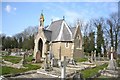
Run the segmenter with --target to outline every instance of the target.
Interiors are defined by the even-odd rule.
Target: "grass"
[[[109,78],[111,77],[100,75],[102,76],[97,77],[100,78]],[[108,80],[110,79],[106,79],[104,80]]]
[[[32,55],[28,57],[27,56],[25,60],[28,62],[31,62],[33,58],[33,55]]]
[[[103,69],[107,67],[108,64],[104,63],[106,64],[104,64],[100,66],[98,66],[94,68],[81,71],[81,73],[82,73],[84,78],[89,78],[93,76],[98,73],[98,71]]]
[[[120,59],[118,59],[117,61],[116,59],[117,65],[119,68],[120,66]]]
[[[22,57],[10,56],[2,56],[2,60],[3,58],[6,62],[7,61],[17,64],[15,63],[19,63],[22,58]],[[31,61],[33,58],[33,56],[29,56],[28,58],[27,55],[25,59],[27,62],[31,62]]]
[[[87,58],[78,58],[74,60],[77,62],[84,62],[88,60]]]
[[[0,75],[3,74],[1,75],[10,74],[14,74],[24,72],[31,70],[35,70],[40,68],[40,65],[35,65],[29,64],[25,64],[24,67],[28,67],[29,68],[25,68],[19,69],[5,66],[1,67],[0,68],[1,71],[0,72],[3,72],[1,73],[0,74]]]
[[[21,57],[11,56],[2,56],[2,60],[3,58],[6,62],[7,61],[14,63],[19,63],[22,58]]]

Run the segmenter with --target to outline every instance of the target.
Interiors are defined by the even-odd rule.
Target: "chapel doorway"
[[[38,42],[38,50],[40,54],[40,57],[42,57],[42,55],[43,43],[42,39],[40,38]]]

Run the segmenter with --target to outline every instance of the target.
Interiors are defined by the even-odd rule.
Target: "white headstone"
[[[66,64],[67,66],[66,60],[66,56],[63,56],[61,59],[61,79],[64,80],[66,77]]]
[[[113,47],[111,47],[111,60],[113,60]]]

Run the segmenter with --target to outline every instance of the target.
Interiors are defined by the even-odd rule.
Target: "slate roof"
[[[52,31],[51,40],[53,41],[58,37],[61,27],[63,20],[59,20],[52,22],[51,25],[46,29]]]
[[[48,41],[71,41],[73,38],[76,27],[72,28],[70,28],[66,23],[65,25],[65,21],[62,19],[60,20],[58,20],[51,23],[49,27],[44,30],[45,35]],[[64,23],[63,24],[63,22],[64,22]]]
[[[52,41],[51,40],[52,31],[46,30],[44,30],[44,33],[48,41]]]
[[[74,38],[74,34],[76,29],[76,27],[71,27],[70,29],[72,33],[72,38]]]

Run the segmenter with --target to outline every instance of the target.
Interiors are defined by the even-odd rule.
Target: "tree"
[[[89,44],[90,46],[89,45],[90,52],[95,50],[95,33],[94,32],[90,32],[89,35]]]
[[[106,24],[107,22],[107,27],[105,29],[108,34],[110,38],[111,46],[115,48],[115,51],[117,51],[118,43],[120,40],[119,33],[120,35],[120,26],[118,20],[118,13],[113,13],[109,16],[111,17],[107,19]]]
[[[102,27],[104,26],[104,19],[102,18],[98,19],[93,21],[94,26],[97,28],[97,37],[96,41],[97,47],[97,52],[100,53],[101,53],[101,47],[104,47],[105,46],[104,42],[103,31]]]

